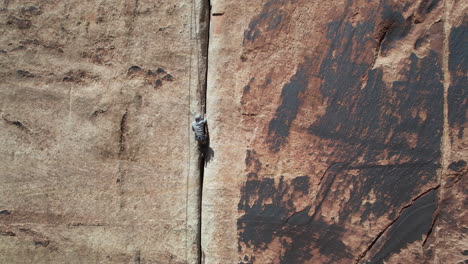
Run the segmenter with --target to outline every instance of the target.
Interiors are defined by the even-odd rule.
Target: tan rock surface
[[[141,0],[110,1],[5,1],[0,4],[0,160],[0,263],[198,263],[199,186],[196,149],[190,129],[191,116],[199,110],[199,87],[205,77],[200,69],[201,41],[196,39],[201,28],[199,2],[187,1],[170,2]]]

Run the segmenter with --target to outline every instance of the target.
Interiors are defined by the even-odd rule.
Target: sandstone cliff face
[[[467,111],[466,48],[466,2],[454,0],[311,1],[307,0],[211,1],[211,11],[206,1],[160,1],[138,0],[112,1],[28,1],[6,0],[0,6],[0,263],[393,263],[465,263],[467,258],[465,207],[468,151],[465,131]],[[207,112],[211,141],[204,160],[200,157],[189,126],[194,113]],[[206,29],[210,20],[209,49]]]
[[[150,263],[194,263],[198,261],[198,214],[199,210],[197,155],[189,126],[191,116],[201,107],[198,103],[199,69],[200,42],[195,40],[201,26],[197,19],[200,15],[198,3],[187,1],[11,1],[1,2],[0,19],[0,145],[0,263]]]
[[[466,48],[459,43],[466,43],[466,4],[459,1],[331,1],[271,0],[243,3],[226,0],[213,2],[212,12],[225,13],[221,16],[212,17],[210,38],[207,111],[210,119],[211,143],[217,156],[205,171],[202,219],[202,247],[206,263],[464,263],[467,245],[464,206],[466,183],[467,138],[463,130],[466,124]]]

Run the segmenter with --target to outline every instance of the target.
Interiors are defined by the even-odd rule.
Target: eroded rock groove
[[[201,0],[200,17],[198,23],[199,35],[196,40],[200,40],[199,47],[201,51],[201,54],[197,56],[198,62],[199,85],[198,89],[200,109],[200,114],[206,118],[207,85],[208,81],[208,61],[210,29],[211,4],[210,0]],[[199,235],[198,241],[199,247],[199,264],[204,263],[203,253],[201,244],[202,240],[202,207],[203,193],[204,173],[204,169],[209,159],[209,142],[210,142],[208,130],[209,122],[206,127],[208,135],[208,142],[206,146],[199,146],[198,151],[199,181],[200,184],[199,189]]]

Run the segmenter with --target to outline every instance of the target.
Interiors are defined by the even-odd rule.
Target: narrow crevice
[[[307,207],[302,210],[295,212],[288,217],[283,222],[283,223],[288,224],[290,224],[292,218],[293,219],[297,216],[303,214],[307,211],[307,213],[310,209],[310,206]]]
[[[434,215],[432,223],[430,228],[427,233],[425,238],[422,244],[423,249],[426,243],[430,237],[432,233],[436,222],[437,222],[439,215],[439,207],[436,211],[435,215]]]
[[[329,193],[332,186],[335,181],[337,175],[346,167],[348,163],[339,162],[335,162],[328,167],[320,179],[320,184],[319,182],[320,189],[319,189],[315,199],[315,200],[320,202],[315,206],[314,207],[314,211],[310,219],[313,220],[315,219],[317,215],[321,212],[322,206],[325,200]],[[335,165],[339,165],[335,172],[331,170],[337,166]],[[322,181],[324,177],[326,177],[325,181],[322,185]],[[330,172],[331,176],[327,177],[328,172]]]
[[[30,129],[21,122],[22,121],[16,120],[11,120],[5,117],[3,117],[3,119],[6,123],[16,127],[21,130],[29,134],[31,133]]]
[[[199,89],[200,107],[200,113],[205,116],[206,112],[207,89],[208,73],[208,59],[209,45],[210,23],[211,5],[210,0],[201,0],[201,9],[199,23],[199,36],[196,37],[200,40],[199,46],[201,53],[199,56],[201,59],[198,64],[199,68],[198,70],[199,78],[199,84],[198,91]]]
[[[199,222],[198,239],[199,239],[198,243],[199,247],[199,251],[198,256],[199,264],[203,264],[204,262],[203,256],[202,241],[202,204],[203,188],[204,174],[205,160],[202,154],[199,157],[199,171],[200,175],[199,182],[200,186],[199,197]]]
[[[196,37],[200,40],[199,47],[201,52],[198,57],[199,59],[198,68],[199,66],[198,73],[199,85],[198,89],[200,104],[200,112],[202,116],[206,118],[207,108],[207,96],[208,74],[208,66],[210,30],[210,26],[211,4],[210,0],[201,0],[199,23],[199,36]],[[199,145],[198,151],[199,181],[199,218],[198,242],[199,248],[198,256],[199,264],[204,264],[204,253],[202,247],[202,212],[203,190],[205,167],[210,158],[210,146],[209,148],[210,140],[208,128],[209,122],[208,122],[205,127],[208,138],[206,146]]]
[[[119,136],[119,153],[118,151],[119,158],[122,157],[125,152],[126,148],[126,143],[127,127],[127,123],[128,109],[127,109],[121,118]]]
[[[375,50],[374,55],[373,61],[370,68],[368,69],[372,69],[374,68],[378,58],[382,49],[382,46],[389,31],[392,26],[393,26],[394,22],[387,22],[378,33],[377,39],[377,45]],[[366,78],[367,80],[367,75]]]
[[[322,175],[319,180],[319,183],[316,185],[321,186],[322,182],[323,179],[329,170],[336,165],[341,163],[343,162],[335,162],[331,164],[330,164]]]
[[[16,236],[16,233],[8,231],[2,232],[4,231],[0,231],[0,236]]]
[[[448,93],[452,78],[449,68],[449,52],[451,26],[449,17],[451,12],[450,11],[453,7],[453,2],[449,1],[443,1],[443,16],[434,24],[443,22],[443,37],[441,63],[441,68],[443,75],[443,112],[442,135],[440,148],[441,152],[441,168],[438,179],[439,185],[444,187],[438,190],[436,212],[430,228],[422,245],[423,250],[425,250],[426,244],[432,236],[433,241],[437,241],[438,237],[440,231],[435,231],[435,226],[438,220],[442,210],[442,202],[444,199],[445,194],[449,177],[448,172],[450,161],[451,148],[448,101]],[[422,2],[418,10],[424,10],[424,2]],[[426,10],[431,11],[433,7],[431,2]],[[432,261],[435,261],[437,254],[432,254]],[[456,179],[454,185],[458,182]]]
[[[384,26],[382,30],[379,33],[378,39],[377,40],[377,44],[374,57],[374,65],[375,63],[375,62],[380,53],[380,49],[381,51],[383,41],[384,41],[388,31],[390,28],[392,24],[389,25],[385,26]]]

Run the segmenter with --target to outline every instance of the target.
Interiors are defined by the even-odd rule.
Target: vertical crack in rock
[[[441,143],[441,168],[439,172],[438,179],[439,186],[443,184],[443,179],[446,175],[449,162],[450,150],[449,128],[448,119],[448,92],[450,85],[451,77],[448,65],[448,59],[449,55],[448,46],[449,39],[448,38],[449,27],[448,20],[448,14],[449,12],[446,6],[446,1],[444,1],[444,19],[443,32],[444,38],[442,47],[441,66],[443,81],[443,121]],[[442,200],[444,195],[443,188],[440,188],[438,195],[436,213],[430,228],[425,239],[424,240],[422,246],[424,247],[430,235],[432,234],[433,228],[438,217],[440,212],[440,204]],[[425,3],[425,1],[423,1],[419,8],[421,14]]]
[[[208,55],[209,49],[210,27],[211,4],[210,0],[201,0],[200,14],[198,20],[198,35],[196,36],[198,48],[201,52],[197,56],[198,87],[197,88],[198,97],[200,108],[200,112],[204,117],[206,114],[207,89],[208,77]],[[204,169],[209,158],[207,155],[209,151],[209,134],[207,130],[208,138],[207,146],[199,146],[198,150],[199,182],[199,213],[198,248],[199,246],[198,258],[199,264],[204,263],[204,255],[202,247],[202,205],[203,193],[204,173]]]
[[[128,110],[127,108],[121,118],[120,124],[119,137],[119,149],[118,153],[119,161],[118,173],[118,177],[116,181],[117,184],[119,189],[119,193],[120,201],[119,207],[121,210],[124,206],[123,196],[124,192],[123,188],[124,178],[126,171],[122,163],[122,159],[125,159],[127,147],[126,146],[127,137],[128,129],[127,121],[128,119]]]
[[[127,129],[127,124],[128,108],[122,116],[120,124],[120,128],[119,147],[119,158],[120,158],[125,154],[126,146],[126,139],[128,127]]]
[[[198,245],[199,249],[198,256],[199,263],[201,264],[205,263],[202,257],[203,253],[202,244],[202,206],[203,190],[204,172],[204,168],[205,160],[203,156],[204,155],[199,154],[199,163],[198,161],[200,175],[199,177],[200,181],[200,185],[199,198],[198,196],[199,202],[199,211],[198,218],[199,216]]]
[[[200,99],[200,103],[201,107],[200,111],[204,114],[206,113],[206,101],[207,97],[206,90],[207,92],[208,70],[208,61],[209,43],[210,19],[211,9],[211,5],[210,0],[201,0],[201,12],[199,22],[199,35],[196,39],[200,39],[199,47],[202,53],[197,57],[199,61],[201,56],[202,62],[198,61],[199,87],[198,87]]]

